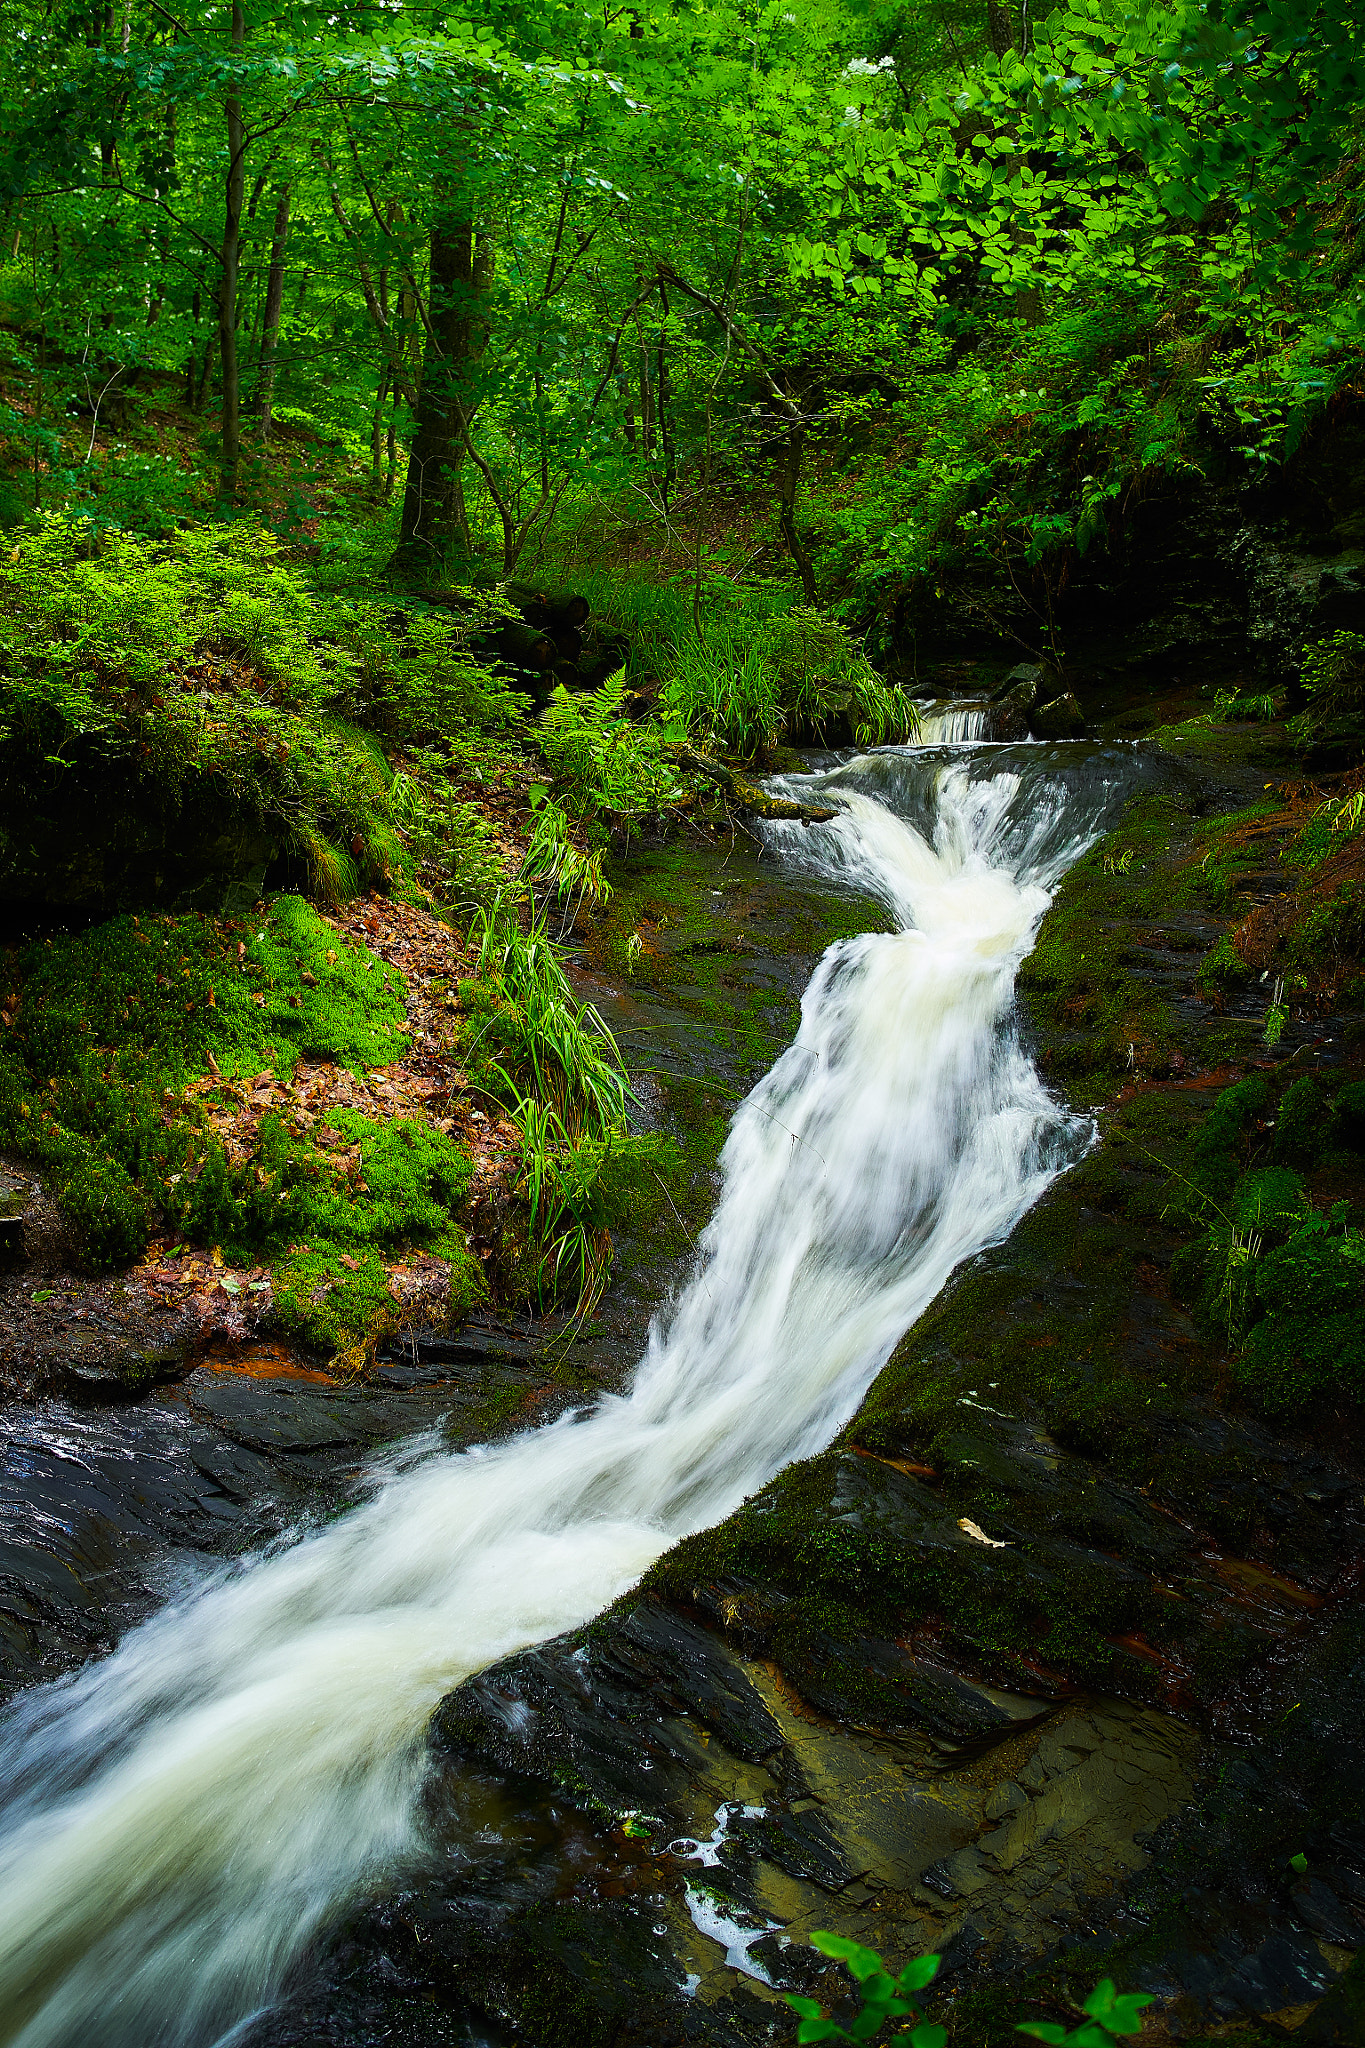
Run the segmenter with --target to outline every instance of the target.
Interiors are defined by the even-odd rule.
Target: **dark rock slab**
[[[272,1465],[198,1425],[179,1404],[142,1403],[134,1411],[85,1411],[54,1402],[37,1409],[8,1412],[0,1438],[0,1689],[59,1673],[94,1652],[111,1647],[123,1630],[151,1612],[197,1557],[238,1550],[275,1533],[303,1505],[303,1497]]]

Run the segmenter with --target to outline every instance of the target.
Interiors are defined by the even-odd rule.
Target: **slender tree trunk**
[[[648,353],[642,334],[640,345],[640,402],[643,452],[646,462],[652,460],[654,449],[654,428],[655,424],[653,390],[650,376]]]
[[[664,470],[662,496],[665,515],[669,512],[669,499],[676,474],[676,455],[669,422],[668,403],[670,388],[666,354],[667,321],[669,310],[666,288],[661,280],[659,286],[660,300],[663,319],[659,329],[657,347],[656,408]]]
[[[371,462],[371,486],[377,496],[381,487],[383,447],[383,414],[389,386],[389,368],[384,364],[380,369],[376,396],[372,414],[370,440]]]
[[[262,442],[268,440],[271,427],[279,332],[281,326],[285,279],[285,254],[288,234],[291,192],[290,182],[286,182],[279,190],[272,232],[271,260],[268,273],[255,398],[255,405],[260,417]]]
[[[225,100],[229,158],[225,187],[225,209],[218,299],[222,394],[221,443],[221,496],[230,500],[236,493],[240,460],[240,372],[237,341],[237,297],[240,271],[241,233],[245,194],[245,134],[239,81],[234,77]],[[245,17],[240,0],[233,0],[231,38],[233,53],[242,51],[245,41]]]
[[[799,575],[806,604],[813,605],[817,602],[816,582],[813,566],[797,532],[795,514],[805,442],[805,428],[794,427],[786,438],[779,484],[779,525],[790,555]]]
[[[435,566],[454,541],[469,548],[469,532],[461,481],[470,413],[468,371],[482,349],[485,333],[481,306],[492,280],[492,249],[485,239],[477,236],[472,222],[444,209],[433,219],[430,248],[429,319],[396,558],[406,564]]]
[[[218,335],[216,327],[205,340],[203,359],[195,387],[192,409],[198,414],[204,411],[210,390],[218,343]]]

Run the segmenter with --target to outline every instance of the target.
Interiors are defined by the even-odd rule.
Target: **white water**
[[[875,889],[902,928],[834,945],[811,979],[797,1040],[737,1112],[723,1157],[724,1187],[696,1276],[650,1342],[629,1396],[482,1453],[448,1455],[427,1445],[378,1474],[372,1498],[345,1519],[227,1576],[133,1632],[114,1655],[66,1683],[26,1695],[0,1735],[0,2042],[31,2048],[183,2048],[238,2038],[335,1910],[416,1851],[425,1721],[444,1692],[491,1661],[593,1616],[680,1535],[717,1521],[788,1461],[819,1449],[853,1410],[871,1376],[959,1261],[1004,1234],[1086,1139],[1041,1086],[1010,1025],[1013,977],[1058,873],[1094,831],[1054,785],[913,763],[913,750],[890,750],[815,779],[847,805],[832,826],[775,828],[773,843],[792,862]],[[929,839],[865,791],[888,778],[917,781],[916,815],[938,816]]]
[[[988,709],[982,704],[945,704],[931,699],[926,707],[920,710],[919,744],[925,746],[977,742],[987,738],[989,722]]]

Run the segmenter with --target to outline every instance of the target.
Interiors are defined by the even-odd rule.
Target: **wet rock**
[[[60,1372],[60,1385],[76,1401],[86,1403],[118,1402],[136,1398],[154,1387],[178,1380],[186,1373],[191,1353],[187,1344],[144,1348],[124,1343],[92,1339],[73,1351]]]
[[[1340,630],[1365,631],[1365,556],[1353,551],[1331,558],[1250,527],[1238,535],[1231,550],[1247,581],[1247,647],[1253,666],[1265,685],[1297,684],[1304,646]]]
[[[1046,672],[1042,665],[1023,663],[1012,669],[989,695],[989,703],[1012,703],[1025,712],[1033,710],[1044,690]]]
[[[182,1406],[147,1402],[130,1412],[81,1410],[50,1402],[41,1410],[10,1410],[0,1434],[0,1690],[55,1674],[112,1645],[120,1633],[162,1603],[169,1588],[193,1576],[196,1559],[274,1535],[303,1499],[273,1466],[196,1425]]]
[[[0,1166],[0,1267],[11,1267],[22,1263],[25,1253],[25,1217],[30,1195],[29,1183]]]
[[[1030,730],[1036,738],[1052,740],[1068,740],[1083,737],[1086,728],[1084,716],[1073,693],[1066,692],[1032,710],[1029,717]]]
[[[1358,2048],[1365,2039],[1365,1957],[1357,1957],[1338,1981],[1321,2000],[1313,2012],[1296,2031],[1295,2039],[1307,2048]]]
[[[270,1456],[307,1457],[320,1453],[368,1451],[375,1445],[412,1432],[439,1418],[447,1405],[438,1395],[406,1396],[362,1389],[316,1388],[200,1368],[190,1376],[184,1391],[193,1412],[233,1441]]]

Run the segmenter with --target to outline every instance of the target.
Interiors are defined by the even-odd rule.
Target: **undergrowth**
[[[1195,1134],[1188,1158],[1169,1186],[1168,1213],[1196,1225],[1201,1233],[1174,1256],[1172,1289],[1192,1307],[1207,1336],[1232,1351],[1234,1380],[1264,1413],[1294,1414],[1320,1395],[1365,1400],[1365,1237],[1342,1200],[1319,1206],[1310,1195],[1304,1174],[1337,1158],[1352,1165],[1365,1139],[1365,1084],[1354,1083],[1332,1092],[1314,1075],[1293,1081],[1275,1105],[1266,1078],[1255,1074],[1222,1092]]]
[[[276,1298],[287,1327],[333,1351],[394,1321],[379,1253],[414,1244],[453,1262],[452,1301],[458,1306],[478,1293],[479,1278],[455,1219],[470,1177],[469,1161],[447,1136],[413,1120],[369,1124],[351,1112],[333,1112],[324,1130],[331,1143],[289,1132],[277,1116],[263,1120],[252,1156],[233,1165],[202,1104],[181,1092],[193,1078],[214,1073],[227,1089],[236,1077],[288,1073],[302,1057],[360,1068],[394,1060],[406,1046],[401,977],[360,946],[347,942],[300,898],[286,895],[240,926],[194,917],[121,917],[71,939],[33,944],[13,962],[0,1064],[0,1145],[43,1168],[85,1262],[95,1270],[125,1264],[141,1255],[159,1218],[187,1240],[216,1245],[232,1260],[281,1257]]]
[[[342,601],[315,590],[264,530],[247,523],[186,529],[161,540],[95,528],[81,520],[53,514],[24,533],[0,565],[0,785],[7,824],[0,832],[0,877],[9,896],[52,897],[55,873],[73,865],[72,837],[85,855],[67,897],[91,895],[90,865],[104,862],[103,897],[145,899],[145,877],[125,878],[109,853],[132,814],[152,810],[170,824],[208,817],[261,830],[268,858],[291,863],[315,895],[332,903],[403,874],[409,862],[394,826],[386,743],[424,745],[449,732],[508,731],[523,717],[522,702],[468,653],[468,643],[490,603],[470,591],[456,612],[368,599]]]

